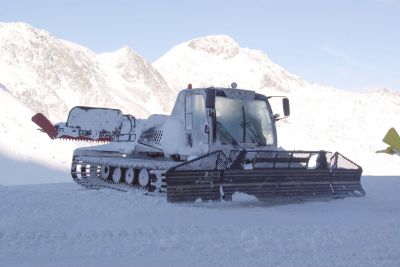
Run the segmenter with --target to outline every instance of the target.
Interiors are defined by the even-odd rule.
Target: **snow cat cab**
[[[31,118],[52,138],[67,138],[102,141],[107,137],[108,144],[79,148],[74,151],[71,169],[72,179],[86,188],[96,188],[107,187],[125,191],[131,188],[140,188],[150,192],[165,193],[169,202],[204,200],[230,200],[236,192],[252,195],[261,200],[278,201],[338,198],[353,196],[361,196],[365,194],[360,182],[362,168],[340,154],[323,151],[292,151],[278,150],[277,142],[276,121],[283,118],[273,113],[269,102],[270,98],[252,91],[239,89],[233,84],[232,88],[201,88],[193,89],[189,86],[178,94],[174,107],[170,115],[152,115],[147,119],[138,119],[114,109],[79,107],[72,109],[66,123],[53,125],[40,113]],[[290,115],[289,101],[286,97],[282,97],[282,104],[285,118]]]

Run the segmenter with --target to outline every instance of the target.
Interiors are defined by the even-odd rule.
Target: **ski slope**
[[[400,204],[400,196],[398,192],[400,177],[384,177],[364,176],[361,181],[367,193],[366,197],[320,202],[296,203],[274,206],[240,196],[233,202],[181,204],[171,204],[161,197],[143,196],[142,192],[118,192],[107,189],[97,191],[84,189],[72,183],[40,185],[6,186],[0,188],[0,266],[7,266],[399,266],[400,262]]]

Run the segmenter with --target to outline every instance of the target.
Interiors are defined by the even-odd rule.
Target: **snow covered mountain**
[[[153,113],[167,113],[175,97],[160,74],[143,58],[127,47],[112,53],[106,53],[98,55],[86,48],[67,41],[58,39],[44,30],[36,29],[25,23],[0,23],[0,110],[1,114],[0,127],[0,146],[1,168],[12,174],[2,177],[0,184],[39,183],[68,180],[67,173],[73,149],[82,144],[76,142],[50,141],[47,136],[37,131],[37,126],[31,122],[31,117],[37,112],[45,113],[53,122],[65,121],[71,108],[78,105],[83,105],[119,108],[125,113],[144,118]],[[33,165],[38,174],[34,179],[18,166]],[[55,173],[48,168],[61,171],[56,177],[49,177]]]
[[[124,112],[143,117],[155,112],[165,113],[170,109],[169,104],[174,96],[170,94],[170,90],[160,74],[145,59],[138,55],[131,49],[125,47],[116,52],[98,55],[86,48],[70,42],[58,39],[47,32],[43,30],[36,29],[25,23],[0,23],[0,73],[2,73],[0,82],[7,87],[9,91],[28,107],[36,112],[41,112],[55,120],[64,120],[70,108],[79,105],[100,106],[118,108]]]
[[[175,46],[153,64],[164,77],[172,88],[179,89],[191,82],[195,87],[222,86],[228,86],[234,81],[242,88],[254,89],[275,88],[285,91],[295,88],[310,85],[300,78],[290,73],[278,65],[272,62],[266,54],[261,51],[241,47],[237,42],[230,37],[225,35],[211,35],[213,36],[200,37]]]

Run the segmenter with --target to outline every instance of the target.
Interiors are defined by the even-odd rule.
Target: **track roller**
[[[127,170],[126,168],[125,175],[125,182],[128,184],[133,184],[135,181],[135,170],[132,168],[128,168]]]
[[[112,179],[114,183],[118,183],[122,180],[123,174],[123,169],[120,167],[115,167],[112,174]]]
[[[150,181],[150,175],[148,170],[146,169],[141,169],[139,173],[138,180],[139,185],[142,187],[147,187],[149,185]]]
[[[109,179],[110,177],[111,179],[111,167],[107,165],[102,165],[101,168],[100,177],[105,180]]]
[[[81,176],[82,178],[86,178],[88,176],[87,173],[88,171],[87,166],[86,164],[82,164],[80,170],[81,168]]]

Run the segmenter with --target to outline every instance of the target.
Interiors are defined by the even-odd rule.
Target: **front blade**
[[[316,198],[324,198],[332,196],[333,192],[330,183],[330,175],[329,170],[321,170],[293,169],[286,168],[282,169],[257,169],[249,170],[229,169],[224,172],[223,186],[222,187],[226,199],[231,199],[233,194],[237,192],[245,193],[256,197],[260,200],[297,200]]]
[[[336,197],[364,196],[365,192],[362,187],[361,182],[362,168],[350,160],[339,153],[336,152],[333,156],[331,162],[331,183]]]
[[[233,194],[237,192],[245,193],[256,197],[261,200],[285,200],[289,201],[294,200],[325,199],[330,198],[338,198],[354,196],[361,196],[365,194],[360,182],[362,170],[358,165],[336,152],[332,157],[329,152],[321,151],[233,151],[229,157],[231,164],[224,172],[222,188],[226,199],[231,199]]]
[[[194,160],[177,166],[169,170],[166,175],[167,187],[167,198],[169,202],[193,201],[199,198],[203,200],[214,200],[225,199],[230,200],[236,192],[252,195],[261,200],[276,201],[282,201],[340,198],[353,196],[361,196],[366,195],[360,183],[362,168],[338,153],[333,154],[323,151],[232,151],[228,160],[220,150]]]

